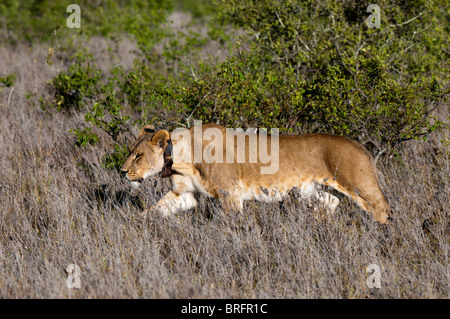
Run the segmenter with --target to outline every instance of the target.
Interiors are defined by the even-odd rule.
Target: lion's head
[[[130,147],[130,155],[122,167],[121,170],[129,181],[133,187],[138,187],[145,178],[152,176],[162,171],[165,163],[164,158],[164,151],[166,150],[170,136],[166,130],[161,130],[155,133],[155,128],[151,125],[146,125],[141,129],[139,139]]]

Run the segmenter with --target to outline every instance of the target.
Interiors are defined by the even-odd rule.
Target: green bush
[[[127,115],[121,115],[120,111],[123,107],[118,103],[116,98],[112,95],[108,95],[103,101],[94,103],[93,108],[85,116],[86,122],[90,122],[101,129],[109,135],[115,142],[120,134],[125,130],[124,123],[131,117]]]
[[[105,158],[103,162],[103,167],[120,172],[121,167],[122,167],[129,155],[129,151],[127,146],[125,145],[115,145],[114,148],[115,152],[108,154]]]
[[[443,124],[430,116],[431,108],[443,97],[436,80],[407,85],[397,82],[388,71],[384,59],[380,57],[365,58],[361,56],[357,58],[340,56],[335,50],[330,55],[330,63],[309,79],[300,79],[292,66],[277,66],[276,70],[260,68],[259,53],[243,53],[226,61],[218,66],[215,74],[196,81],[186,90],[182,100],[188,114],[205,122],[217,122],[234,127],[278,127],[280,131],[297,133],[312,132],[327,132],[357,139],[375,152],[385,151],[403,141],[414,138],[420,138],[437,129],[441,128]]]
[[[381,12],[380,28],[370,28],[365,24],[369,14],[366,9],[372,1],[341,0],[337,1],[283,0],[263,0],[257,1],[235,0],[222,0],[223,8],[222,19],[248,31],[248,41],[253,44],[267,65],[289,64],[304,78],[317,72],[329,63],[331,50],[337,50],[348,56],[369,58],[373,56],[387,56],[389,71],[396,75],[399,80],[406,82],[418,81],[423,76],[436,76],[439,81],[449,77],[447,62],[449,58],[448,37],[450,29],[447,18],[450,11],[450,7],[442,0],[431,1],[419,0],[412,1],[390,0],[377,1]]]
[[[86,127],[83,129],[77,129],[69,130],[77,137],[77,141],[75,143],[76,146],[85,146],[89,144],[93,145],[98,142],[99,138],[97,134],[93,133],[91,128],[90,127]]]
[[[381,1],[382,19],[380,29],[369,29],[365,21],[370,14],[365,11],[370,3],[356,3],[352,1],[280,1],[266,0],[256,1],[228,0],[223,2],[222,21],[227,21],[248,31],[242,40],[243,44],[227,61],[217,66],[215,73],[205,75],[188,86],[182,99],[189,116],[209,122],[219,122],[226,125],[250,127],[278,127],[281,131],[296,132],[327,132],[347,136],[358,140],[379,154],[408,139],[426,138],[427,134],[443,127],[443,123],[432,117],[431,113],[439,102],[445,102],[449,94],[449,88],[443,85],[449,82],[447,41],[449,30],[445,14],[449,9],[442,1],[424,2]]]
[[[12,87],[14,85],[16,78],[16,73],[12,73],[0,78],[0,84],[1,84],[5,87]]]
[[[77,53],[74,57],[73,63],[69,68],[67,72],[65,71],[60,72],[51,82],[51,90],[53,94],[54,100],[46,102],[54,105],[61,110],[69,110],[73,108],[82,108],[84,98],[94,98],[99,90],[101,82],[101,71],[97,69],[91,62],[92,56],[88,54]],[[44,102],[42,106],[47,106]]]

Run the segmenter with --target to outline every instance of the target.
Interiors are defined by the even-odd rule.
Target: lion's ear
[[[147,125],[144,125],[140,131],[139,136],[139,137],[145,134],[150,133],[155,133],[155,128],[154,126],[150,124],[145,124]]]
[[[167,141],[171,138],[170,137],[169,133],[165,130],[161,130],[159,131],[153,135],[150,141],[153,145],[158,145],[163,149],[165,149],[167,145]]]

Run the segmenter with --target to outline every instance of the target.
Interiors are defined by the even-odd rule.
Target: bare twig
[[[425,12],[421,12],[418,16],[411,18],[411,19],[399,24],[392,24],[388,26],[392,27],[399,27],[407,24],[415,20],[427,12],[428,11],[423,11]]]
[[[208,92],[208,93],[204,95],[200,101],[195,107],[191,113],[186,119],[187,124],[188,128],[190,125],[189,123],[192,116],[196,110],[200,105],[203,101],[211,92]]]
[[[277,15],[278,20],[283,28],[285,28],[285,26],[282,21],[278,13],[276,12],[275,11],[276,17]]]
[[[13,92],[15,88],[16,87],[12,87],[12,88],[9,94],[7,102],[7,106],[9,107],[10,105],[11,97]]]
[[[387,150],[387,148],[384,148],[379,151],[378,152],[375,157],[374,160],[376,164],[380,156],[386,152]]]

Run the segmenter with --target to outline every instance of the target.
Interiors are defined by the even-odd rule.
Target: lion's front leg
[[[219,200],[222,206],[227,213],[235,212],[239,212],[243,210],[243,201],[239,194],[231,194],[227,192],[222,191],[218,197]]]
[[[181,194],[171,191],[169,191],[164,197],[160,199],[156,205],[154,206],[152,210],[160,214],[164,217],[171,215],[180,211],[186,210],[197,206],[197,201],[194,196],[192,192],[186,192]]]

